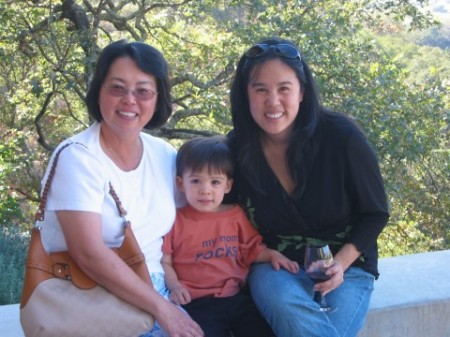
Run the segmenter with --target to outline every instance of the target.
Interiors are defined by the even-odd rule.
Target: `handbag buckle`
[[[71,280],[70,269],[68,264],[60,263],[55,263],[53,266],[53,274],[58,278],[66,279],[67,280]]]

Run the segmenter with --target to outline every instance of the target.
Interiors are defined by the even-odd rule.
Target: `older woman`
[[[49,252],[68,250],[83,271],[94,280],[117,296],[154,316],[158,324],[145,336],[203,336],[201,329],[188,315],[166,299],[167,291],[164,284],[163,270],[160,263],[162,238],[170,229],[175,218],[174,183],[174,163],[176,152],[167,142],[142,132],[143,128],[152,129],[163,125],[172,113],[167,64],[161,53],[147,44],[122,40],[108,45],[100,55],[95,73],[87,95],[87,106],[94,123],[87,129],[63,142],[61,146],[68,142],[74,143],[62,152],[48,197],[46,215],[41,235],[45,249]],[[108,248],[120,246],[123,235],[122,222],[113,199],[109,192],[110,182],[114,188],[128,214],[133,230],[146,259],[154,288],[143,281],[115,254]]]

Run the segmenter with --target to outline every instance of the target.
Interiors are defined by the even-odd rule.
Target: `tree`
[[[403,64],[394,59],[375,38],[374,31],[382,29],[386,15],[412,29],[427,27],[434,24],[433,18],[408,0],[377,1],[373,0],[277,1],[270,0],[248,1],[216,1],[170,0],[158,2],[146,0],[63,0],[58,3],[48,0],[4,1],[0,3],[0,11],[4,28],[0,33],[0,82],[3,89],[0,125],[3,130],[13,130],[2,137],[6,143],[16,141],[14,155],[9,152],[2,162],[9,170],[2,183],[10,192],[29,200],[38,200],[39,180],[51,149],[64,138],[86,127],[89,123],[83,101],[94,63],[101,48],[111,41],[123,38],[148,42],[163,51],[171,67],[175,112],[165,127],[153,133],[176,142],[200,134],[224,133],[230,129],[228,90],[236,60],[252,44],[264,37],[277,35],[291,39],[301,46],[303,57],[308,60],[320,85],[326,105],[350,114],[363,125],[380,158],[392,206],[391,228],[398,229],[405,223],[419,234],[434,235],[436,227],[442,229],[438,235],[444,237],[443,241],[433,241],[433,249],[448,247],[450,243],[445,210],[450,203],[441,196],[448,191],[445,176],[448,172],[448,158],[438,157],[436,153],[447,153],[448,147],[443,140],[448,129],[448,88],[436,77],[433,87],[419,88],[407,82],[408,75]],[[428,226],[437,209],[440,217]],[[425,188],[430,194],[420,194]]]

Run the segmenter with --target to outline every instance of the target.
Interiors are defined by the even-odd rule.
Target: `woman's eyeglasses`
[[[290,59],[294,59],[298,58],[299,61],[301,61],[301,57],[300,53],[298,49],[288,44],[279,44],[275,45],[263,44],[257,44],[250,48],[245,54],[246,57],[251,58],[257,58],[263,56],[268,53],[272,52],[282,57]]]
[[[131,92],[135,99],[141,101],[147,101],[152,99],[157,93],[152,90],[147,88],[143,88],[129,89],[117,84],[113,84],[109,85],[106,85],[107,90],[108,94],[109,94],[114,97],[122,97],[128,94],[128,92]]]

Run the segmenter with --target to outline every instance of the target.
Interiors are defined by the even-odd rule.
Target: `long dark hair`
[[[294,122],[294,128],[289,140],[288,149],[286,155],[289,172],[296,185],[296,193],[302,193],[305,187],[305,177],[312,166],[318,145],[315,141],[321,114],[323,110],[320,100],[320,96],[310,69],[303,56],[299,58],[285,57],[274,48],[268,48],[268,50],[257,57],[248,57],[246,53],[240,58],[231,87],[230,97],[232,118],[235,138],[234,146],[237,153],[237,159],[242,173],[250,183],[252,187],[262,193],[269,193],[264,188],[261,169],[265,160],[260,140],[261,130],[254,120],[250,113],[248,93],[247,87],[250,79],[250,74],[255,67],[273,59],[279,59],[293,70],[299,80],[304,93],[303,100],[300,104],[298,114]],[[269,38],[258,43],[273,46],[283,44],[291,46],[298,51],[298,47],[294,45],[291,41],[278,38]]]
[[[152,119],[143,127],[147,129],[154,129],[164,124],[168,119],[172,113],[172,103],[171,90],[169,80],[169,67],[163,55],[155,48],[147,44],[140,42],[128,42],[125,40],[120,40],[110,44],[104,48],[99,57],[93,78],[86,96],[86,103],[89,113],[95,120],[99,122],[103,119],[98,102],[101,88],[112,64],[115,60],[121,57],[130,57],[136,64],[140,70],[155,77],[157,81],[157,89],[158,93],[156,109]]]

